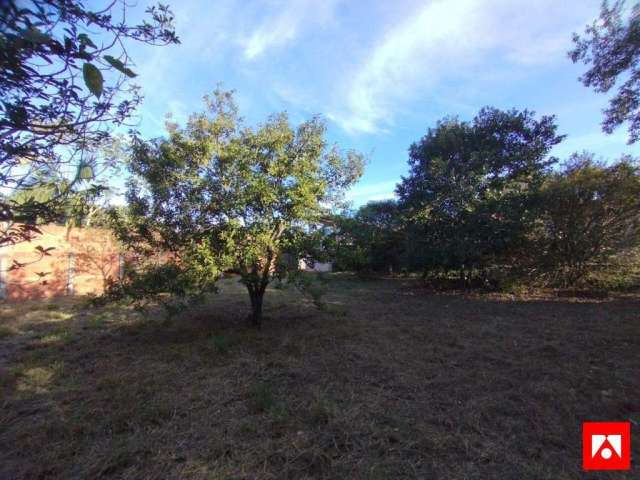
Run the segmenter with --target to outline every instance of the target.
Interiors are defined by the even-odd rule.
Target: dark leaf
[[[83,66],[83,77],[86,85],[89,90],[99,99],[103,91],[103,78],[102,74],[99,69],[90,63],[85,63]]]
[[[83,59],[89,61],[93,60],[93,56],[85,50],[80,50],[77,54],[78,57]]]
[[[44,256],[50,256],[50,252],[56,248],[54,247],[50,247],[46,248],[46,249],[39,245],[35,247],[35,250],[39,253]]]
[[[16,261],[18,260],[13,260],[13,262],[11,266],[8,270],[9,271],[13,271],[21,268],[25,266],[26,264],[27,263],[23,263]]]
[[[87,34],[83,33],[82,33],[78,35],[79,42],[80,40],[81,45],[93,47],[91,48],[97,48],[97,47],[88,36]]]
[[[13,108],[7,109],[9,117],[14,124],[18,126],[21,126],[25,124],[27,120],[27,111],[24,107],[21,106]]]
[[[138,76],[134,72],[127,67],[119,60],[110,55],[107,55],[103,57],[107,62],[119,71],[124,74],[131,78]]]
[[[38,44],[45,44],[51,41],[52,39],[50,36],[43,33],[35,27],[31,27],[31,28],[23,33],[23,38],[33,43]]]

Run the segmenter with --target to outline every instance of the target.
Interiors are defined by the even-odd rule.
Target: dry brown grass
[[[118,305],[95,310],[74,299],[0,306],[0,470],[0,479],[97,478],[158,479],[297,479],[311,478],[380,479],[414,478],[455,479],[524,479],[633,478],[633,473],[585,475],[581,470],[581,421],[631,419],[636,476],[640,455],[640,300],[636,297],[600,299],[542,298],[527,300],[501,296],[432,295],[413,288],[410,280],[359,281],[338,276],[330,282],[329,309],[321,313],[291,291],[271,290],[267,295],[265,328],[255,332],[244,323],[248,307],[245,292],[230,279],[210,303],[185,316],[166,322],[158,312],[136,313]]]

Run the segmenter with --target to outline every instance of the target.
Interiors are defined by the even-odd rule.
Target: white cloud
[[[215,16],[201,14],[208,6],[200,0],[184,0],[171,6],[175,16],[174,24],[181,43],[177,45],[154,47],[137,42],[132,42],[129,49],[136,63],[134,70],[138,75],[136,81],[142,85],[145,99],[139,111],[144,129],[143,133],[153,136],[164,134],[165,128],[165,115],[172,112],[174,120],[182,122],[187,118],[188,112],[200,107],[200,99],[209,89],[213,89],[220,78],[213,76],[206,86],[196,91],[197,103],[189,102],[193,89],[192,84],[205,77],[208,69],[213,69],[223,61],[231,34],[228,29],[236,9],[235,0],[216,0]]]
[[[283,101],[292,114],[323,113],[349,133],[388,133],[405,112],[414,116],[422,109],[457,111],[476,111],[475,101],[487,90],[526,77],[529,70],[554,62],[567,63],[566,53],[572,31],[578,30],[597,14],[600,0],[561,2],[554,0],[397,0],[392,8],[385,0],[372,0],[368,4],[335,0],[264,0],[260,1],[216,0],[214,15],[206,0],[185,0],[175,5],[176,23],[182,42],[179,46],[140,50],[137,67],[147,100],[142,112],[154,127],[162,127],[164,113],[171,110],[183,119],[182,105],[169,105],[178,96],[188,111],[198,108],[200,95],[220,81],[246,95],[253,86],[260,98],[271,101],[275,110],[281,109]],[[286,58],[272,56],[277,51],[294,54]],[[196,95],[183,92],[186,84]],[[420,109],[413,108],[419,99]]]
[[[573,153],[586,151],[591,152],[608,160],[612,160],[624,154],[630,154],[637,155],[640,151],[638,147],[627,145],[628,135],[625,126],[621,127],[612,134],[606,135],[599,129],[576,135],[570,135],[561,143],[554,148],[552,154],[563,160],[567,159]]]
[[[370,183],[361,185],[357,185],[347,192],[346,196],[347,200],[357,205],[363,204],[369,201],[374,201],[391,199],[396,197],[395,192],[397,181],[382,181],[384,182]]]
[[[590,0],[577,5],[549,0],[531,2],[504,0],[434,0],[407,15],[403,21],[391,28],[373,48],[347,83],[342,103],[328,116],[348,132],[376,133],[393,124],[394,117],[404,102],[411,98],[417,90],[435,89],[442,82],[463,79],[470,82],[482,78],[490,78],[501,72],[556,62],[565,62],[572,31],[579,28],[593,15],[595,0]]]
[[[281,47],[295,40],[303,30],[312,26],[321,26],[332,19],[335,7],[340,0],[291,0],[287,2],[281,1],[272,3],[273,13],[267,14],[265,19],[247,36],[240,40],[244,47],[244,57],[248,60],[253,60],[261,56],[270,48]]]
[[[188,119],[189,115],[188,109],[185,103],[179,100],[172,99],[167,102],[167,114],[170,115],[171,120],[179,124],[185,124]]]
[[[426,82],[431,82],[436,78],[422,67],[427,63],[433,64],[440,61],[439,53],[442,49],[454,47],[461,41],[460,46],[464,43],[463,29],[473,17],[473,12],[468,11],[476,2],[469,0],[454,3],[442,0],[428,5],[405,20],[402,24],[391,30],[373,51],[352,80],[346,100],[348,109],[346,116],[331,114],[345,130],[373,133],[379,130],[381,121],[390,114],[392,99],[406,95],[405,88],[419,77]]]

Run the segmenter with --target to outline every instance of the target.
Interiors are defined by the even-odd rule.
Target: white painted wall
[[[299,260],[299,266],[300,270],[306,271],[323,272],[332,272],[332,262],[314,262],[312,266],[303,259]]]

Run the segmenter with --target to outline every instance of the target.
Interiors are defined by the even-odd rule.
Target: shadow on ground
[[[159,310],[140,313],[115,305],[93,310],[78,298],[5,305],[0,308],[0,478],[271,479],[328,478],[567,479],[590,478],[581,471],[581,421],[590,420],[640,421],[640,302],[637,297],[583,300],[568,298],[515,299],[497,296],[434,295],[420,291],[411,280],[396,279],[363,281],[336,276],[330,283],[327,311],[320,311],[290,290],[268,291],[265,326],[261,332],[247,327],[248,300],[242,288],[231,280],[224,281],[221,293],[199,308],[167,321]],[[640,458],[638,429],[634,427],[633,458]],[[634,478],[632,474],[600,475],[591,478]]]

